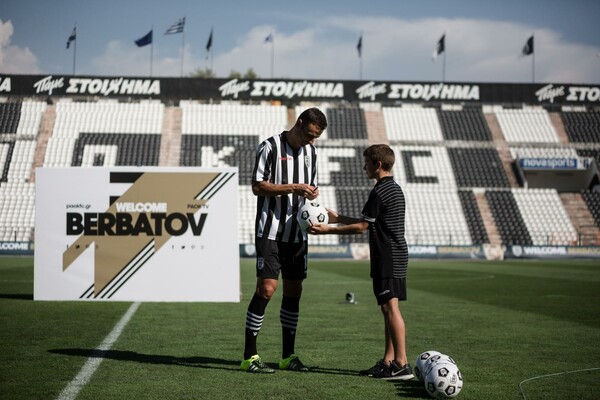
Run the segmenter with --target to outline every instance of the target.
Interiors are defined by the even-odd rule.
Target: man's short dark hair
[[[365,157],[375,164],[380,161],[382,165],[382,169],[385,171],[391,171],[393,166],[395,162],[395,155],[392,149],[388,145],[384,144],[376,144],[370,146],[364,150],[363,155]]]
[[[305,110],[299,115],[298,119],[302,120],[303,123],[310,124],[310,123],[315,124],[320,128],[324,130],[327,126],[327,120],[325,114],[316,107],[312,107]]]

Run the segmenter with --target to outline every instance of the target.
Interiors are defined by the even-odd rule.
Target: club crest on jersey
[[[305,163],[305,166],[308,168],[310,164],[310,157],[309,155],[305,155],[304,159]]]
[[[264,267],[264,258],[258,258],[257,261],[257,268],[258,270],[262,270]]]

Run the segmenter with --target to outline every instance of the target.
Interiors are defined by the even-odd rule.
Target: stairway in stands
[[[44,158],[49,138],[52,135],[56,118],[56,106],[53,104],[47,106],[42,116],[39,134],[37,138],[37,142],[34,159],[34,163],[29,180],[29,182],[35,182],[35,169],[39,167],[43,166]]]
[[[594,219],[580,193],[561,193],[560,196],[562,202],[569,216],[571,221],[579,235],[579,245],[586,246],[596,246],[600,245],[600,229],[593,224]]]

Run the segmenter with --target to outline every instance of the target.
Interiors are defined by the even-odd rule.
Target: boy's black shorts
[[[407,300],[406,278],[373,278],[373,291],[377,300],[378,305],[383,305],[393,298],[398,298],[399,301],[403,301]]]

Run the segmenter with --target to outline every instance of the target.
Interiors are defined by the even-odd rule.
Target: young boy
[[[365,171],[369,179],[375,179],[376,183],[362,211],[361,219],[340,215],[329,209],[329,223],[340,225],[314,225],[307,230],[312,234],[360,234],[369,229],[371,268],[370,274],[373,280],[373,290],[384,317],[385,327],[385,356],[369,369],[360,371],[360,375],[389,380],[408,380],[414,377],[406,356],[405,324],[399,308],[399,301],[406,301],[406,275],[408,263],[408,250],[404,234],[405,230],[405,199],[402,189],[393,179],[392,170],[395,160],[394,152],[389,146],[381,144],[368,147],[363,153]]]

